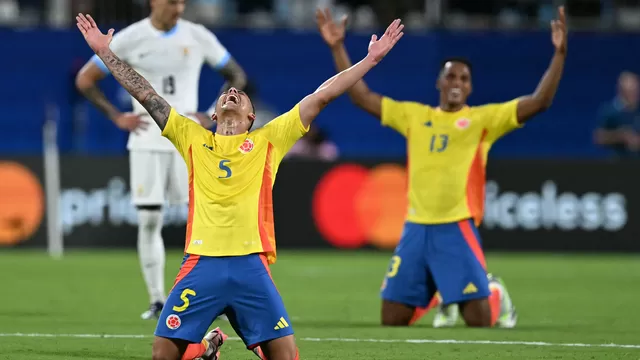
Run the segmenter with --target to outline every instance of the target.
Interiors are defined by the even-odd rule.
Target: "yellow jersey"
[[[262,128],[238,135],[226,136],[213,133],[172,109],[167,123],[161,134],[173,143],[187,164],[189,179],[189,209],[185,245],[185,253],[207,256],[239,256],[256,253],[264,253],[271,264],[276,260],[273,212],[272,189],[278,168],[285,154],[308,130],[302,125],[298,104],[293,109],[271,121]]]
[[[464,108],[456,112],[447,112],[417,102],[401,102],[385,97],[382,101],[382,124],[391,127],[407,138],[407,161],[409,180],[407,221],[424,224],[437,224],[455,222],[472,217],[478,225],[483,217],[485,184],[485,168],[488,153],[493,143],[504,135],[520,126],[517,120],[517,99],[504,103]]]

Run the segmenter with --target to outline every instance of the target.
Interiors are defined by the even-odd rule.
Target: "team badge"
[[[249,152],[254,148],[254,144],[252,140],[247,138],[239,148],[239,151],[244,154],[248,153]]]
[[[181,325],[181,320],[179,316],[174,314],[170,314],[166,319],[166,325],[169,329],[174,330],[178,329]]]
[[[460,118],[462,119],[458,119],[455,123],[456,127],[457,127],[460,129],[465,129],[469,127],[471,121],[470,120],[465,118]]]

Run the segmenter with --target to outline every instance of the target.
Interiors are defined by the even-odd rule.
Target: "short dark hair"
[[[446,64],[450,62],[455,63],[459,63],[464,65],[468,68],[470,73],[472,73],[472,65],[470,61],[466,58],[462,57],[448,57],[450,58],[445,58],[441,63],[440,70],[440,74],[445,68]]]

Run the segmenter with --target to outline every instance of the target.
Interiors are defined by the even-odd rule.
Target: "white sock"
[[[138,252],[141,268],[150,298],[150,303],[165,302],[164,276],[165,264],[165,249],[161,233],[163,222],[163,216],[162,211],[138,210]]]

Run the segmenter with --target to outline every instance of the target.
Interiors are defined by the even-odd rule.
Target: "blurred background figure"
[[[320,129],[316,125],[312,124],[308,133],[299,140],[291,149],[286,158],[295,158],[328,161],[335,161],[338,157],[338,149],[336,145],[327,138],[325,133]]]
[[[613,151],[617,157],[623,158],[636,157],[640,156],[640,110],[638,106],[640,99],[640,89],[638,75],[631,72],[626,71],[620,74],[617,84],[617,95],[613,100],[604,104],[599,114],[599,127],[595,130],[595,143]]]

